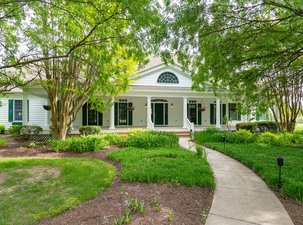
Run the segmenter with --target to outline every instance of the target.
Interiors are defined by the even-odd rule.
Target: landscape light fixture
[[[222,137],[222,141],[224,142],[224,151],[225,149],[225,145],[228,140],[228,139],[225,135]]]
[[[279,177],[278,184],[280,188],[281,186],[281,169],[284,164],[284,158],[282,156],[278,156],[277,159],[277,164],[279,167]]]

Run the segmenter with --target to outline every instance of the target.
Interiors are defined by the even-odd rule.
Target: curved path
[[[210,149],[206,149],[208,161],[214,173],[216,185],[213,201],[206,223],[206,225],[284,225],[294,225],[288,214],[279,200],[267,186],[264,181],[248,168],[237,161],[216,151]],[[179,142],[182,147],[195,151],[194,146],[190,144],[188,138],[180,138]]]

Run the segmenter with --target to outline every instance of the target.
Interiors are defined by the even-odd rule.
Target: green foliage
[[[123,145],[125,140],[125,136],[120,135],[120,134],[108,132],[109,133],[104,133],[101,135],[105,140],[109,142],[110,145]]]
[[[115,219],[113,224],[116,225],[130,224],[132,219],[131,214],[129,210],[127,210],[124,215],[120,218]]]
[[[32,148],[34,148],[38,146],[38,144],[34,142],[32,142],[28,144],[27,147]]]
[[[224,135],[228,138],[227,142],[232,143],[249,143],[254,142],[255,138],[255,136],[248,130],[240,129],[235,132],[236,133],[230,132],[225,132]]]
[[[7,145],[8,141],[0,136],[0,147],[5,147]]]
[[[170,222],[173,220],[174,216],[173,212],[170,212],[166,215],[166,219]]]
[[[279,140],[278,135],[276,135],[270,132],[264,132],[259,135],[257,141],[258,139],[258,142],[271,145],[272,144],[279,144]]]
[[[143,213],[145,209],[144,204],[144,202],[142,201],[137,200],[139,199],[131,199],[128,203],[128,208],[134,212],[139,212]]]
[[[233,144],[227,143],[225,149],[224,148],[223,143],[204,143],[205,146],[218,150],[238,160],[251,168],[271,187],[277,189],[278,187],[278,168],[276,162],[276,158],[280,155],[284,157],[284,165],[282,169],[282,193],[295,199],[303,203],[303,171],[302,167],[303,163],[303,147],[277,146],[254,143],[248,144]]]
[[[195,144],[197,145],[195,145],[196,150],[196,154],[198,157],[202,157],[206,156],[204,147],[200,145]]]
[[[236,124],[236,128],[237,130],[242,129],[248,130],[249,131],[253,133],[255,133],[257,130],[257,124],[254,122],[246,122],[244,123],[238,123]]]
[[[2,124],[0,124],[0,134],[4,134],[5,130],[5,126]]]
[[[0,161],[0,172],[5,178],[1,180],[0,205],[0,224],[37,224],[43,218],[55,216],[93,198],[110,186],[115,174],[115,168],[111,165],[102,161],[88,158],[20,158],[2,158]],[[39,176],[35,175],[39,172]]]
[[[37,135],[42,133],[43,131],[42,127],[38,126],[30,125],[23,125],[20,130],[20,136],[24,138],[29,139],[30,136],[33,135]]]
[[[80,134],[85,135],[97,134],[101,133],[101,129],[102,131],[101,127],[97,126],[81,126],[79,129]]]
[[[277,129],[277,124],[275,122],[269,121],[261,121],[259,122],[252,122],[240,123],[236,124],[236,128],[237,130],[242,129],[248,130],[252,132],[253,133],[258,132],[256,131],[263,132],[269,131],[271,132],[275,132],[279,129]]]
[[[201,186],[207,186],[213,189],[214,187],[214,181],[212,172],[206,159],[197,157],[195,153],[182,149],[176,146],[175,147],[165,148],[151,148],[147,149],[139,148],[127,148],[120,150],[111,152],[107,154],[108,158],[119,161],[122,165],[121,178],[123,181],[132,182],[136,181],[143,182],[170,182],[187,185],[188,186],[196,185]]]
[[[178,145],[178,139],[177,135],[173,132],[154,131],[146,130],[134,130],[136,131],[132,131],[126,139],[125,142],[125,146],[132,147],[146,148],[167,147],[172,147]]]
[[[109,143],[105,138],[104,136],[98,135],[89,135],[91,136],[74,137],[63,140],[52,140],[47,143],[56,151],[69,151],[79,153],[87,152],[90,151],[95,152],[100,150],[104,147],[109,145]]]
[[[154,197],[153,198],[151,202],[151,204],[157,212],[160,212],[162,208],[162,206],[158,197],[156,196]]]
[[[12,125],[8,130],[9,133],[13,136],[17,138],[18,137],[20,137],[20,133],[21,131],[22,125]]]

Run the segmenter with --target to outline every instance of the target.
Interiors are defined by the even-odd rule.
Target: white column
[[[221,128],[221,120],[220,122],[221,118],[221,113],[220,102],[220,98],[217,98],[216,101],[216,126],[217,128]]]
[[[187,124],[186,126],[187,122],[187,97],[183,97],[183,128],[187,128]]]
[[[114,105],[115,107],[114,101],[114,97],[112,97],[111,105],[110,114],[110,125],[109,129],[115,129],[115,114]]]
[[[152,115],[151,108],[151,97],[148,96],[147,99],[147,128],[150,129],[151,129],[149,121],[151,120],[151,113]]]
[[[28,95],[24,94],[23,96],[22,107],[22,125],[27,125],[28,123],[28,102],[27,104],[28,99]]]

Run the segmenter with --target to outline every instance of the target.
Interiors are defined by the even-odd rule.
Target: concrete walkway
[[[264,181],[253,172],[245,166],[237,161],[218,152],[210,149],[206,149],[208,161],[214,173],[216,185],[212,206],[206,222],[206,225],[279,225],[294,225],[288,214],[279,200],[267,186]],[[182,147],[195,151],[194,146],[188,142],[189,138],[180,138],[179,143]]]

